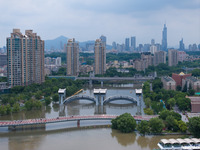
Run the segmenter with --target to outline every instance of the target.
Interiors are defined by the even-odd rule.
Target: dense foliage
[[[150,132],[153,133],[161,133],[164,127],[165,127],[163,121],[161,119],[157,118],[153,118],[149,120]]]
[[[33,84],[29,86],[16,86],[11,89],[11,93],[9,94],[0,95],[1,105],[0,110],[0,114],[3,115],[8,114],[10,111],[9,107],[13,108],[11,110],[13,112],[18,112],[19,110],[19,103],[24,103],[27,110],[38,109],[40,109],[42,106],[41,100],[44,99],[45,104],[48,105],[52,102],[52,98],[54,102],[58,102],[58,95],[57,93],[59,88],[66,88],[66,96],[70,96],[74,94],[76,92],[81,89],[83,81],[78,80],[74,81],[73,81],[69,79],[61,78],[57,79],[53,78],[54,79],[46,79],[46,81],[40,85],[38,84]]]
[[[142,120],[139,124],[138,122],[137,129],[138,130],[140,134],[144,135],[150,133],[150,129],[149,122],[144,120]]]
[[[194,117],[189,119],[188,128],[191,133],[196,137],[200,138],[200,117]]]
[[[121,131],[123,133],[129,133],[134,131],[136,127],[136,122],[132,115],[128,113],[124,113],[126,114],[123,114],[119,116],[111,121],[112,125],[112,129],[116,129]]]

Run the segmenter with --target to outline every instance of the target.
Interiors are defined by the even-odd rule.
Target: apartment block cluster
[[[95,58],[94,67],[86,66],[81,66],[79,69],[79,43],[74,40],[76,39],[72,39],[68,40],[67,46],[66,44],[65,46],[67,62],[67,75],[70,76],[78,76],[80,72],[84,70],[85,72],[93,70],[95,74],[104,74],[106,71],[106,39],[104,39],[101,35],[101,39],[97,39],[95,42]]]
[[[13,29],[13,33],[11,33],[11,36],[7,38],[7,61],[8,59],[7,66],[7,73],[8,83],[10,87],[19,86],[24,86],[29,85],[33,83],[39,83],[39,84],[45,81],[44,68],[44,42],[35,32],[34,34],[32,30],[26,30],[24,36],[20,31],[20,29]]]
[[[162,77],[161,80],[163,84],[164,89],[171,90],[176,90],[177,86],[179,86],[182,90],[186,87],[187,91],[188,90],[191,88],[195,90],[197,92],[199,92],[200,90],[200,79],[199,79],[195,77],[191,75],[193,74],[184,74],[182,71],[180,74],[176,74],[174,73],[173,72],[172,77],[166,76],[167,77]]]
[[[61,62],[61,57],[53,58],[49,57],[45,57],[44,61],[45,63],[45,67],[44,65],[45,69],[45,76],[48,75],[50,75],[52,71],[56,71],[54,72],[58,71],[58,70],[61,66],[62,65]]]

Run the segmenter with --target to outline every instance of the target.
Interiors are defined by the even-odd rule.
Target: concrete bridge
[[[67,104],[74,101],[79,100],[86,100],[91,101],[97,104],[95,105],[98,105],[99,104],[98,99],[95,98],[90,96],[82,95],[76,95],[74,96],[68,97],[68,98],[64,100],[63,104]],[[112,96],[104,100],[103,101],[101,104],[101,105],[106,104],[113,101],[122,100],[130,101],[130,102],[138,104],[137,103],[137,99],[129,96],[122,96],[118,95],[120,96]]]
[[[71,121],[77,121],[77,125],[79,128],[80,124],[80,121],[83,120],[111,120],[116,118],[118,116],[114,115],[92,115],[90,116],[71,116],[65,117],[49,118],[31,119],[26,120],[22,120],[6,121],[0,121],[0,127],[7,127],[11,130],[20,129],[29,128],[27,127],[36,128],[45,128],[45,126],[46,124],[55,123]],[[151,115],[153,116],[145,115],[147,116],[143,115],[145,116],[133,116],[133,118],[137,121],[145,120],[149,121],[152,118],[158,117],[158,115]]]
[[[109,81],[113,80],[120,81],[143,81],[152,80],[155,78],[153,77],[77,77],[75,78],[81,80],[85,80],[100,81]]]
[[[84,95],[74,95],[76,96],[67,97],[69,98],[65,99],[63,103],[66,104],[67,104],[73,101],[80,100],[88,100],[94,102],[95,104],[97,100],[93,97]]]
[[[129,101],[133,103],[136,103],[137,105],[137,100],[135,98],[128,96],[112,96],[104,100],[103,104],[106,104],[110,102],[122,99],[125,100]]]

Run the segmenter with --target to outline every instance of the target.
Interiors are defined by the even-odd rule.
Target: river
[[[88,150],[100,150],[104,149],[127,150],[131,149],[140,150],[150,150],[154,148],[157,148],[157,144],[161,138],[177,138],[177,136],[147,136],[145,137],[135,133],[123,134],[115,130],[108,128],[93,128],[97,125],[103,125],[110,124],[110,121],[81,121],[80,124],[81,127],[88,126],[88,125],[93,126],[89,129],[74,129],[78,124],[75,122],[67,122],[55,124],[47,124],[46,129],[23,131],[8,131],[7,128],[0,128],[0,150],[56,150],[54,149],[64,150],[68,149],[73,150],[87,149]],[[104,106],[97,106],[89,101],[85,100],[76,101],[66,105],[65,107],[61,107],[57,104],[52,104],[51,106],[45,107],[41,110],[33,111],[24,111],[22,112],[0,117],[0,120],[18,120],[36,118],[54,118],[60,116],[85,115],[105,114],[114,115],[118,115],[122,114],[126,112],[133,114],[131,115],[143,114],[144,103],[141,100],[140,107],[127,101],[121,100],[116,101],[111,103]],[[116,85],[108,86],[107,89],[106,98],[118,95],[135,97],[135,91],[132,84],[126,85]],[[86,95],[93,96],[93,89],[87,87],[78,95]],[[73,129],[69,129],[72,127]]]

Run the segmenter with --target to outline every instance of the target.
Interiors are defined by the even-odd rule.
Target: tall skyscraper
[[[125,41],[125,50],[128,51],[130,50],[129,42],[129,38],[126,38]]]
[[[102,43],[105,44],[105,48],[106,46],[107,42],[106,44],[107,40],[106,36],[102,35],[101,34],[100,40],[101,38]]]
[[[95,42],[95,64],[94,68],[95,74],[104,74],[106,71],[106,51],[104,43],[99,39],[98,38]]]
[[[29,85],[33,83],[41,83],[45,81],[44,70],[44,42],[37,34],[32,32],[32,30],[26,30],[24,36],[20,31],[20,29],[13,29],[13,33],[11,33],[11,37],[7,37],[7,50],[8,62],[7,73],[9,86],[13,87],[18,85],[21,86]]]
[[[179,43],[179,50],[185,50],[185,47],[183,41],[183,37]]]
[[[67,45],[65,49],[66,49],[67,55],[67,75],[70,76],[77,76],[79,72],[79,43],[75,41],[74,37],[73,39],[69,39]]]
[[[155,39],[151,39],[151,45],[155,45]]]
[[[165,23],[164,26],[162,33],[162,50],[167,51],[167,28]]]
[[[164,51],[158,51],[156,52],[155,52],[154,56],[153,60],[154,58],[154,66],[156,66],[161,63],[166,63],[166,52]]]
[[[136,50],[136,37],[134,36],[135,37],[131,37],[131,50]]]
[[[178,63],[178,51],[174,49],[169,49],[168,52],[168,65],[171,66],[176,66]]]

